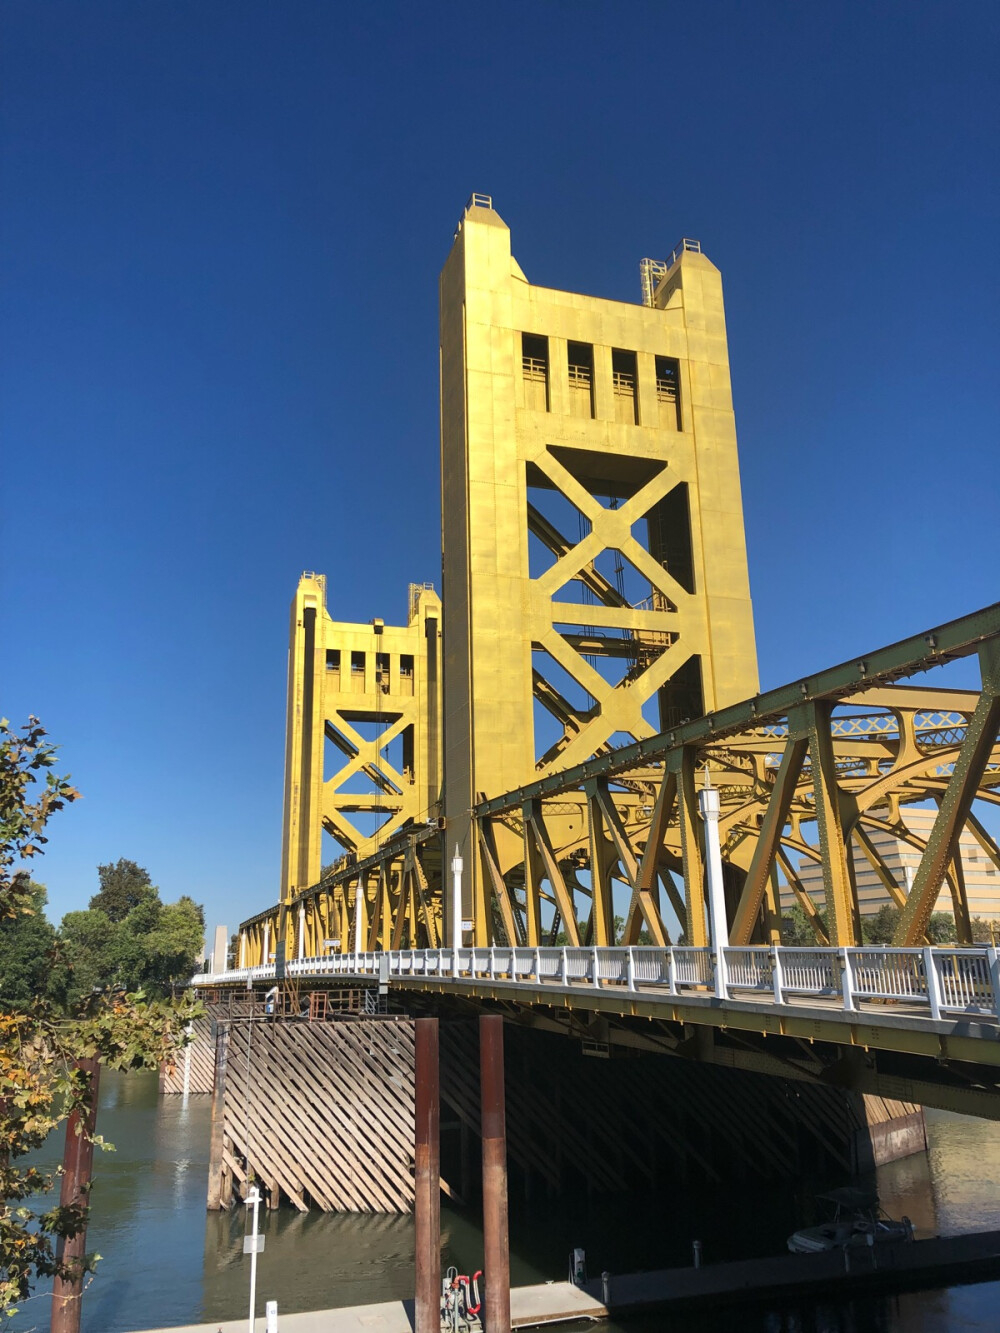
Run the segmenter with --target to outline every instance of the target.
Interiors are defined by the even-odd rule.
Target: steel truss
[[[634,945],[707,944],[703,834],[696,800],[706,766],[722,798],[721,831],[731,946],[781,942],[780,883],[784,882],[804,909],[819,945],[854,946],[861,942],[853,851],[858,846],[901,911],[896,945],[921,946],[941,888],[948,886],[959,945],[973,943],[958,840],[966,828],[999,870],[1000,847],[971,809],[974,799],[1000,805],[1000,603],[968,616],[529,784],[478,804],[473,811],[484,888],[476,901],[473,940],[477,946]],[[436,947],[441,943],[445,833],[437,825],[406,829],[372,856],[343,868],[294,898],[286,908],[274,907],[243,924],[242,967],[266,962],[266,940],[284,940],[287,958],[331,952]],[[979,690],[957,690],[896,683],[962,657],[979,657]],[[920,851],[919,865],[910,890],[896,880],[871,838],[877,831],[888,831]],[[794,868],[801,855],[821,864],[828,928]],[[903,806],[930,801],[939,809],[927,839],[915,835],[900,819]],[[614,928],[614,883],[627,885],[629,904],[623,929]],[[671,918],[681,922],[684,938],[671,940]],[[804,834],[806,825],[818,829],[818,848]]]

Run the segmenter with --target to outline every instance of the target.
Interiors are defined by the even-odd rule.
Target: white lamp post
[[[720,798],[718,790],[712,787],[708,767],[706,763],[705,784],[699,795],[699,810],[705,826],[705,844],[710,921],[715,969],[715,992],[717,998],[726,999],[728,995],[724,949],[728,943],[728,930],[719,832]]]
[[[456,844],[451,865],[453,881],[452,890],[452,917],[453,975],[459,976],[459,953],[462,943],[462,877],[464,865],[463,859]]]

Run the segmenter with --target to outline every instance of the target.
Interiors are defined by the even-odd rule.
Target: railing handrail
[[[292,960],[285,966],[292,976],[381,976],[384,968],[389,977],[435,976],[456,981],[486,977],[510,986],[625,986],[629,991],[664,988],[669,995],[690,989],[734,1003],[732,992],[770,995],[775,1006],[789,1006],[789,997],[840,998],[840,1005],[829,1007],[832,1015],[870,1001],[897,1001],[917,1008],[914,1020],[939,1019],[945,1014],[974,1014],[1000,1020],[1000,963],[995,946],[898,947],[894,946],[724,946],[719,957],[710,947],[682,945],[545,946],[501,945],[323,955]],[[274,980],[276,966],[268,964],[216,974],[200,973],[191,980],[193,987]]]

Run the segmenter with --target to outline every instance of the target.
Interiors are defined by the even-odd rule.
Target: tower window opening
[[[351,655],[351,680],[353,692],[364,693],[366,671],[365,652],[353,651]]]
[[[594,350],[591,344],[570,341],[568,345],[568,378],[570,409],[570,415],[587,418],[594,418],[593,378]]]
[[[549,411],[549,395],[548,391],[549,371],[549,357],[548,338],[541,335],[522,333],[522,366],[526,407],[541,411]]]
[[[383,693],[388,693],[390,688],[390,659],[388,654],[382,653],[376,653],[375,658],[376,686]]]
[[[661,426],[671,426],[681,430],[681,412],[679,388],[679,363],[673,358],[656,356],[655,363],[656,390]]]
[[[339,672],[341,663],[340,658],[340,649],[326,649],[325,662],[326,671],[331,672]]]
[[[412,695],[414,691],[414,656],[410,654],[401,654],[399,670],[400,676],[400,693]]]
[[[638,424],[638,407],[636,389],[637,369],[635,352],[612,349],[612,374],[616,421],[622,424]]]

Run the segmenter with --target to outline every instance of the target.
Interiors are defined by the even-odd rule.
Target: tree
[[[58,964],[56,931],[44,914],[48,893],[42,884],[29,883],[31,911],[17,917],[0,920],[0,1006],[26,1006],[39,995],[58,996],[65,985],[65,969]]]
[[[71,994],[78,999],[95,988],[117,986],[161,996],[185,985],[195,971],[204,936],[204,910],[185,894],[174,904],[162,904],[158,890],[150,884],[123,918],[115,920],[97,905],[102,899],[103,890],[92,898],[90,910],[67,913],[60,927],[60,936],[73,971]],[[120,906],[125,899],[112,899],[112,906]],[[138,867],[148,881],[148,872]]]
[[[880,945],[891,945],[899,920],[901,909],[892,903],[885,903],[874,916],[862,918],[862,939],[865,944]]]
[[[185,986],[193,974],[196,960],[201,951],[204,937],[204,910],[187,895],[183,895],[177,902],[163,906],[156,928],[144,939],[147,958],[148,980],[164,989],[171,989],[179,982]]]
[[[39,1276],[52,1275],[77,1284],[96,1261],[94,1256],[65,1260],[59,1243],[85,1234],[88,1211],[87,1194],[38,1215],[25,1202],[51,1187],[51,1177],[22,1161],[66,1117],[90,1106],[92,1081],[80,1062],[96,1059],[113,1068],[159,1067],[183,1044],[183,1030],[199,1010],[189,997],[150,1003],[141,995],[103,988],[62,1004],[37,993],[15,1003],[5,997],[0,1012],[0,1315],[11,1315]],[[40,898],[22,863],[43,851],[47,819],[78,795],[67,779],[51,772],[56,755],[36,717],[31,717],[19,733],[12,732],[6,720],[0,721],[0,919],[14,929],[24,920],[40,917]],[[83,930],[100,929],[90,920],[80,924]],[[77,913],[87,919],[102,913]]]
[[[817,937],[809,918],[800,904],[796,902],[782,915],[781,926],[781,941],[784,946],[812,947],[818,944]],[[826,930],[825,915],[819,911],[817,915],[819,924]]]
[[[123,922],[131,911],[144,901],[156,896],[158,892],[153,885],[148,871],[133,861],[121,858],[116,863],[98,866],[100,889],[90,900],[89,909],[103,912],[112,922]]]

